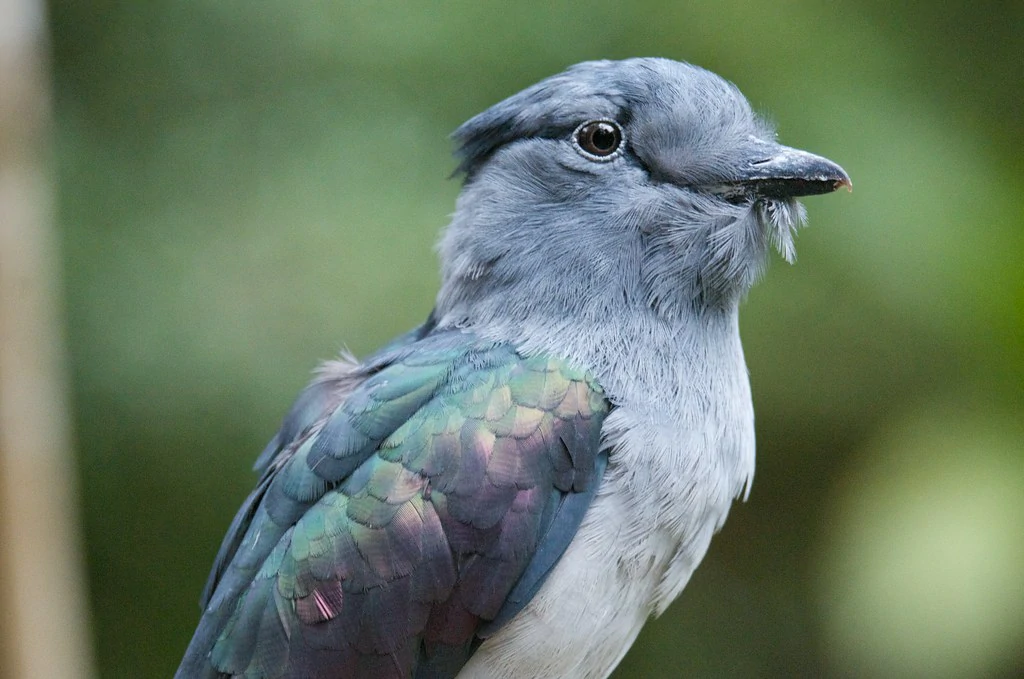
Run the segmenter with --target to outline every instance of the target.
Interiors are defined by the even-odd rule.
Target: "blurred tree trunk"
[[[48,167],[49,100],[45,54],[44,5],[38,0],[0,0],[0,676],[22,679],[55,678],[76,679],[92,675],[81,561],[74,467],[70,459],[56,275],[58,266],[51,228],[51,185]]]

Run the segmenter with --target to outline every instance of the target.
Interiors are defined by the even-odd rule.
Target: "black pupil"
[[[584,146],[587,151],[599,155],[606,155],[615,151],[618,145],[618,134],[616,129],[610,123],[595,123],[585,130],[584,139]]]

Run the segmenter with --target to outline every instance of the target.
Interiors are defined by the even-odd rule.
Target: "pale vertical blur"
[[[103,677],[170,676],[198,619],[198,595],[229,519],[255,481],[249,467],[316,363],[346,345],[360,355],[427,317],[438,282],[432,246],[458,192],[447,134],[463,120],[525,86],[583,59],[655,55],[691,61],[731,79],[778,127],[782,142],[833,158],[851,173],[856,191],[806,199],[810,225],[797,239],[798,264],[773,263],[740,312],[757,416],[758,468],[749,502],[737,506],[680,600],[645,629],[615,677],[1015,677],[1024,660],[1021,500],[1024,495],[1024,227],[1024,4],[966,0],[893,2],[601,0],[586,2],[243,2],[239,0],[52,0],[58,195],[86,549],[99,671]]]
[[[65,369],[57,283],[59,273],[52,228],[52,199],[49,156],[50,111],[45,49],[44,6],[34,0],[0,0],[0,267],[0,603],[3,637],[0,646],[0,675],[13,679],[86,678],[91,676],[91,641],[87,620],[80,543],[76,471],[70,457]]]

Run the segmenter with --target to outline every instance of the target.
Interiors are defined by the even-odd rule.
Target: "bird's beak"
[[[721,188],[728,192],[741,192],[767,198],[788,198],[829,193],[844,186],[852,192],[852,183],[846,172],[837,164],[823,157],[800,150],[774,143],[754,139],[752,144],[745,153],[746,160],[741,162],[735,176],[724,182]]]

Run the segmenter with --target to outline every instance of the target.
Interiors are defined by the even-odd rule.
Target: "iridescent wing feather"
[[[509,345],[483,341],[461,330],[411,334],[362,366],[359,385],[339,399],[336,385],[316,383],[300,396],[277,437],[261,457],[263,476],[232,524],[211,575],[202,620],[179,671],[179,677],[453,677],[485,637],[493,633],[529,601],[566,548],[597,489],[607,459],[599,444],[600,427],[610,406],[593,378],[552,356],[520,356]]]

